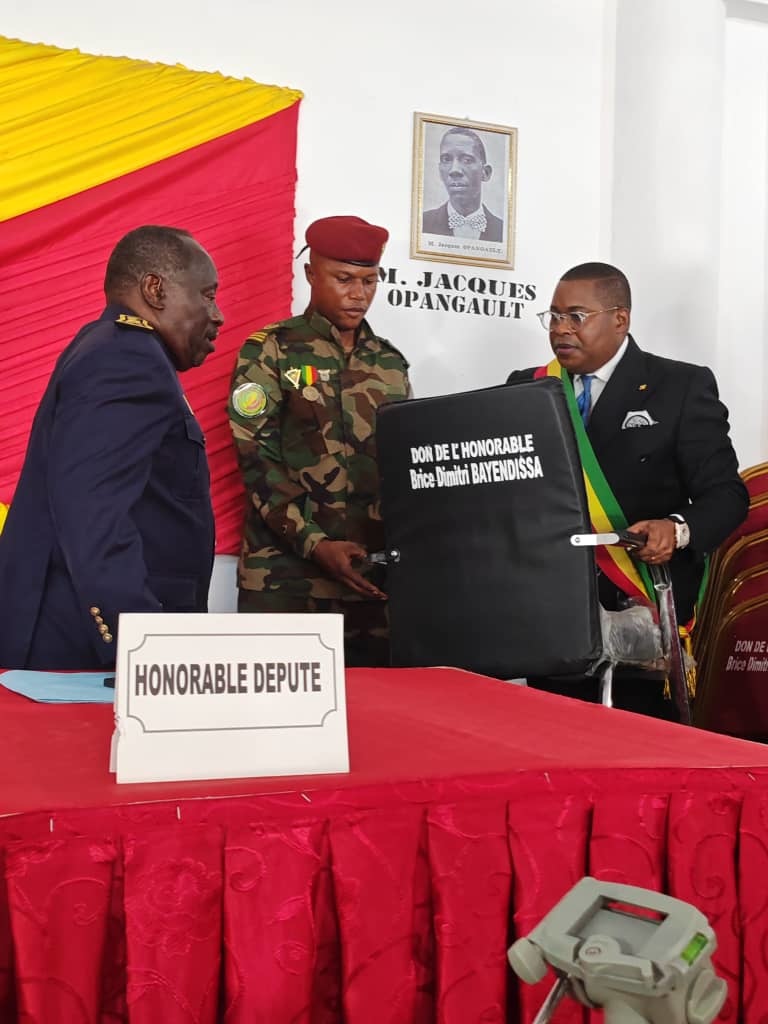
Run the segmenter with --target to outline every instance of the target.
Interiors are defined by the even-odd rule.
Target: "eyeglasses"
[[[588,318],[597,314],[622,308],[620,305],[603,309],[591,311],[577,311],[562,313],[549,310],[536,314],[543,328],[549,331],[554,324],[566,323],[572,330],[577,331],[582,327]]]

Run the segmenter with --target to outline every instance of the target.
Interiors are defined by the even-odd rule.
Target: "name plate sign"
[[[116,729],[112,760],[118,782],[143,782],[344,772],[349,771],[343,652],[343,617],[336,614],[126,614],[120,615],[116,679]]]

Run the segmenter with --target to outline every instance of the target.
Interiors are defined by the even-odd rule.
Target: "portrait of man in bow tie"
[[[451,262],[512,267],[514,228],[514,189],[516,154],[516,129],[480,122],[452,119],[435,115],[416,114],[414,140],[414,193],[412,223],[412,256]]]
[[[422,222],[422,232],[495,242],[503,242],[504,221],[492,213],[483,201],[483,184],[492,180],[493,166],[488,162],[485,145],[478,132],[462,126],[448,128],[441,139],[438,164],[439,174],[448,196],[448,200],[439,207],[424,211]]]

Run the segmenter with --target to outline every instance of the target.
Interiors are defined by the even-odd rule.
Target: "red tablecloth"
[[[515,936],[526,932],[584,873],[663,889],[702,908],[718,933],[717,968],[729,980],[730,996],[720,1020],[752,1024],[768,1018],[768,917],[768,747],[588,705],[449,669],[347,672],[351,767],[350,775],[117,786],[106,770],[112,719],[110,707],[37,705],[0,689],[0,843],[6,889],[0,893],[0,1022],[178,1024],[288,1024],[405,1024],[530,1021],[548,986],[517,986],[505,964],[505,950]],[[562,1003],[553,1024],[581,1021],[581,1011]]]

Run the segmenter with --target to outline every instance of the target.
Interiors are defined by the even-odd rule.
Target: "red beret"
[[[354,216],[336,216],[319,219],[308,226],[305,235],[306,242],[312,251],[328,258],[344,262],[367,266],[377,265],[380,261],[384,246],[390,236],[387,230]]]

